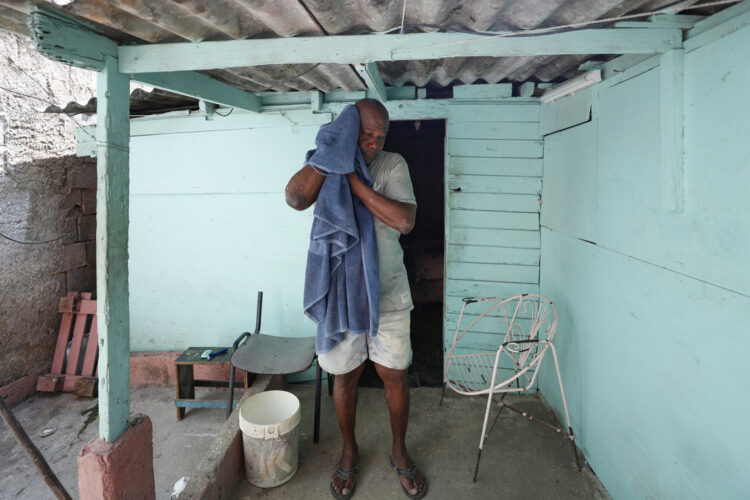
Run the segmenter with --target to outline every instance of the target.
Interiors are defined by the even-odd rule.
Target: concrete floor
[[[420,388],[411,390],[412,408],[408,437],[410,452],[429,479],[428,499],[455,498],[606,499],[608,495],[590,470],[576,471],[569,442],[546,427],[531,423],[507,410],[502,414],[485,447],[477,483],[472,483],[473,470],[486,400],[447,393],[443,406],[439,406],[440,389]],[[185,419],[177,423],[173,404],[174,389],[170,387],[132,389],[131,394],[133,411],[145,413],[152,419],[154,431],[154,464],[157,499],[168,499],[174,482],[183,476],[189,476],[224,420],[220,410],[189,410]],[[37,445],[72,496],[77,499],[77,453],[98,430],[98,421],[94,421],[77,437],[87,417],[80,413],[96,404],[96,399],[83,399],[71,394],[39,394],[13,409],[16,416]],[[256,488],[243,480],[237,485],[234,498],[301,499],[331,498],[328,487],[331,472],[340,452],[340,439],[331,401],[324,392],[321,414],[321,443],[312,445],[313,386],[292,385],[286,388],[301,398],[303,412],[300,436],[300,468],[287,484],[271,489]],[[382,389],[361,388],[357,430],[361,453],[356,500],[405,498],[395,473],[388,464],[390,434],[387,411]],[[29,459],[5,427],[0,425],[0,498],[39,500],[54,498]],[[534,396],[525,396],[518,406],[551,419],[551,413],[544,403]],[[49,437],[40,438],[40,430],[53,424],[58,430]],[[200,389],[199,397],[209,397],[209,389]]]
[[[588,466],[581,472],[577,472],[569,441],[544,426],[529,421],[507,410],[503,412],[485,445],[477,483],[472,482],[473,472],[486,402],[485,398],[466,398],[447,391],[443,405],[439,406],[440,388],[411,389],[411,413],[407,442],[412,457],[428,478],[428,499],[605,499],[610,498]],[[300,438],[300,466],[295,476],[284,485],[263,490],[241,480],[233,498],[296,499],[330,499],[329,482],[331,473],[340,453],[340,438],[331,400],[324,394],[321,415],[321,435],[319,445],[312,444],[314,390],[308,386],[292,386],[288,389],[300,398],[303,410]],[[360,463],[355,500],[407,498],[402,491],[396,473],[389,466],[390,426],[382,389],[360,388],[357,434],[360,451]],[[555,419],[544,402],[534,395],[513,398],[517,406],[543,418]]]
[[[134,412],[144,413],[152,419],[153,428],[155,485],[157,499],[168,499],[175,483],[181,476],[189,476],[200,460],[206,448],[216,435],[224,420],[224,410],[188,410],[185,418],[178,423],[174,405],[175,389],[171,387],[131,389],[131,405]],[[96,405],[97,399],[80,398],[70,393],[52,394],[40,393],[12,409],[15,415],[73,498],[78,498],[77,472],[77,456],[84,444],[98,433],[98,420],[94,421],[78,436],[86,418],[81,412]],[[26,454],[17,443],[12,435],[0,420],[0,498],[37,500],[56,499]],[[197,388],[198,398],[209,397],[213,390],[217,399],[225,397],[227,390]],[[44,438],[40,437],[40,430],[51,425],[57,428],[56,433]]]

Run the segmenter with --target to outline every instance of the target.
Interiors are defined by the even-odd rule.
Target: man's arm
[[[397,230],[402,234],[408,234],[414,227],[416,211],[416,206],[408,203],[392,200],[380,194],[368,187],[361,181],[356,173],[346,174],[352,193],[359,197],[368,209],[383,222],[390,227]]]
[[[306,165],[296,173],[295,173],[288,183],[285,190],[285,196],[287,204],[291,207],[297,210],[304,210],[311,206],[317,199],[325,177],[317,172],[309,165]]]

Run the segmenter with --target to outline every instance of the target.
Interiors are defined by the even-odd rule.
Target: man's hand
[[[384,223],[390,227],[397,230],[402,234],[408,234],[414,227],[416,211],[416,206],[411,204],[392,200],[378,193],[364,184],[356,173],[351,173],[347,175],[352,193],[358,197],[373,214]]]

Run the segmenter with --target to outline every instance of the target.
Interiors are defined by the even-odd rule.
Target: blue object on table
[[[228,348],[223,348],[216,351],[214,351],[208,354],[208,358],[209,360],[216,356],[226,353],[228,350]]]

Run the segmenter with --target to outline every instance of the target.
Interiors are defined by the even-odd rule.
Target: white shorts
[[[410,311],[400,314],[381,317],[379,321],[379,329],[377,335],[346,333],[344,339],[329,352],[318,355],[318,362],[322,369],[333,375],[342,375],[350,372],[359,366],[368,358],[374,362],[391,369],[404,370],[411,364],[412,354],[410,338]]]

